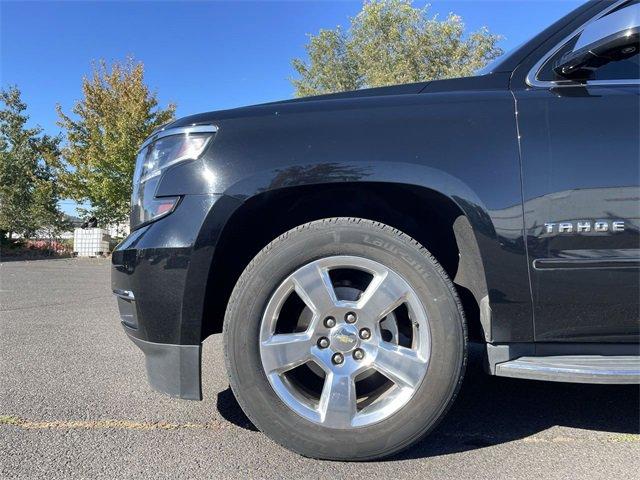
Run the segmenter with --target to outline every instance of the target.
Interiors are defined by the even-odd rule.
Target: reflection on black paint
[[[285,168],[276,170],[276,174],[270,184],[265,190],[308,184],[334,182],[352,182],[365,180],[370,174],[370,169],[365,167],[356,167],[352,165],[344,165],[337,163],[322,163],[308,166],[300,165],[295,165]]]

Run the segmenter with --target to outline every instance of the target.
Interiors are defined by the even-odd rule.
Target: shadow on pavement
[[[482,370],[482,359],[479,352],[473,352],[461,390],[452,408],[435,431],[414,447],[397,455],[395,459],[418,458],[470,450],[526,438],[555,426],[568,427],[594,431],[618,434],[640,433],[640,390],[637,385],[601,385],[548,382],[513,379],[489,376]]]
[[[481,352],[474,348],[470,355],[466,376],[456,401],[439,426],[430,435],[413,447],[395,456],[392,460],[419,458],[448,454],[490,446],[526,438],[555,426],[560,426],[618,434],[640,433],[640,388],[636,385],[595,385],[546,382],[493,377],[483,373]],[[230,388],[218,394],[217,405],[221,415],[229,421],[243,428],[256,431],[255,427],[243,413]]]
[[[216,404],[218,410],[222,417],[228,421],[244,429],[252,431],[259,431],[244,413],[238,403],[230,387],[226,389],[218,393]]]

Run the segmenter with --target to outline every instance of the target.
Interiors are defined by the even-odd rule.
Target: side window
[[[640,52],[637,47],[634,55],[624,58],[612,61],[594,69],[589,76],[588,81],[617,80],[635,80],[640,79]],[[548,59],[539,71],[537,75],[537,79],[543,81],[566,81],[566,79],[554,72],[554,66],[567,54],[573,51],[576,46],[580,41],[583,32],[581,31],[568,41],[553,55]],[[611,11],[600,20],[606,20],[607,16],[616,14],[616,16],[625,15],[631,16],[636,15],[639,8],[640,0],[632,0]],[[600,38],[606,38],[611,32],[603,30]]]

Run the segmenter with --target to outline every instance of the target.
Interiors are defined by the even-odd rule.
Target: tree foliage
[[[100,222],[107,224],[123,221],[129,214],[133,172],[137,150],[143,141],[152,131],[174,118],[175,107],[172,103],[163,109],[158,107],[157,93],[150,91],[144,82],[144,65],[130,58],[122,63],[117,62],[109,66],[104,60],[94,64],[91,76],[83,79],[82,89],[84,97],[73,106],[73,116],[65,114],[58,105],[59,123],[66,133],[66,142],[62,155],[65,172],[62,177],[67,195],[78,202],[88,202],[91,206],[87,212],[97,217]]]
[[[361,12],[350,20],[350,29],[345,32],[340,26],[333,30],[322,30],[316,35],[311,35],[306,48],[308,60],[294,59],[293,66],[300,77],[292,80],[297,97],[363,88],[455,77],[468,76],[502,53],[497,44],[501,37],[490,33],[486,27],[466,35],[464,24],[461,17],[451,14],[444,20],[429,15],[429,5],[422,8],[413,7],[412,0],[371,0],[364,3]]]
[[[2,105],[0,112],[0,231],[3,237],[8,233],[15,233],[29,237],[38,230],[46,230],[51,236],[67,225],[58,207],[60,192],[55,167],[59,153],[60,138],[43,135],[40,127],[27,128],[29,117],[24,113],[28,107],[21,99],[21,93],[17,87],[11,87],[0,92],[0,101]]]

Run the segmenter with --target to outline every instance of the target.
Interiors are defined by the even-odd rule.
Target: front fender
[[[487,282],[493,341],[530,341],[533,337],[529,280],[523,237],[520,167],[513,98],[507,89],[469,92],[465,91],[364,98],[263,106],[235,117],[228,112],[214,121],[219,128],[217,136],[204,156],[196,161],[178,165],[167,172],[159,188],[159,194],[218,193],[228,200],[214,205],[198,239],[199,249],[215,248],[216,236],[240,204],[256,195],[284,188],[345,182],[385,182],[413,185],[430,189],[450,198],[465,214],[473,230],[483,262]]]

